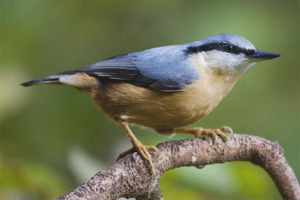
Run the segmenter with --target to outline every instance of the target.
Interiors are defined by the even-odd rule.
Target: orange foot
[[[226,133],[228,133],[232,134],[233,132],[233,131],[230,127],[226,126],[224,126],[218,129],[205,129],[200,127],[198,128],[177,128],[173,131],[176,133],[183,133],[194,134],[196,138],[199,138],[203,136],[203,135],[207,135],[213,138],[214,142],[216,140],[216,136],[220,136],[225,143],[227,141],[227,137]]]

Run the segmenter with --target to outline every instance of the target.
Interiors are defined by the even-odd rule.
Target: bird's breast
[[[116,120],[120,120],[124,119],[131,123],[135,123],[157,129],[171,129],[190,124],[204,117],[211,112],[228,93],[234,84],[234,82],[223,81],[217,77],[208,77],[203,76],[203,78],[194,82],[182,90],[182,91],[170,93],[156,91],[126,83],[107,83],[92,93],[93,98],[98,106],[99,105],[104,112]]]

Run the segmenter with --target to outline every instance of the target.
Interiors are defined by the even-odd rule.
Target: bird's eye
[[[225,51],[230,52],[234,49],[233,48],[232,45],[227,44],[226,43],[223,47]]]
[[[245,54],[249,56],[254,54],[255,52],[255,50],[246,50]]]

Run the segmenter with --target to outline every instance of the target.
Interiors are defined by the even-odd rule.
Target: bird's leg
[[[196,138],[202,137],[203,135],[207,135],[212,137],[215,142],[215,140],[217,135],[222,138],[222,139],[225,143],[227,140],[226,132],[227,133],[233,134],[233,130],[230,127],[226,126],[224,126],[218,129],[213,129],[195,128],[178,128],[174,129],[174,133],[181,133],[194,134]]]
[[[157,148],[153,146],[147,146],[142,144],[135,136],[129,127],[127,123],[127,122],[122,121],[124,122],[121,122],[122,127],[123,127],[127,134],[130,138],[133,145],[134,146],[130,149],[120,154],[117,159],[118,160],[121,158],[134,151],[137,150],[144,160],[148,162],[149,169],[150,169],[154,177],[155,177],[155,173],[152,162],[150,153],[149,152],[149,151],[153,151],[155,152],[157,156],[159,156],[159,152]]]

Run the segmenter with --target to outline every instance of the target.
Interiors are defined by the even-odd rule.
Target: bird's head
[[[192,54],[196,56],[201,59],[205,67],[211,68],[216,70],[222,73],[239,74],[243,74],[254,64],[259,61],[276,58],[281,55],[275,53],[260,51],[256,50],[253,44],[246,39],[240,36],[233,34],[223,33],[219,33],[211,36],[203,40],[190,43],[186,50],[186,54]]]

